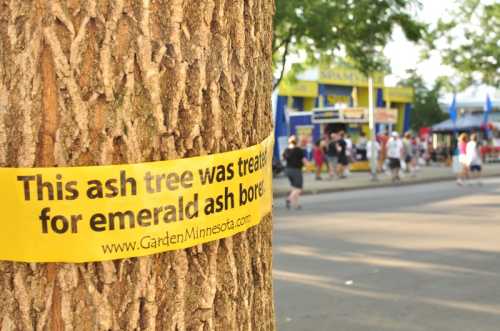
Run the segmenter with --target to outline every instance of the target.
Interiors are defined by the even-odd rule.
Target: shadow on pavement
[[[333,208],[324,201],[309,206],[317,209],[297,212],[279,212],[275,226],[274,269],[274,282],[277,301],[277,325],[279,330],[360,330],[441,331],[500,330],[500,198],[493,185],[472,194],[459,190],[446,194],[440,188],[413,204],[406,204],[407,199],[402,197],[403,203],[393,210],[388,203],[374,211],[372,204],[377,204],[377,198],[386,201],[390,193],[382,192],[370,202],[363,205],[345,204]],[[352,198],[351,194],[337,199],[343,202]],[[449,213],[438,214],[434,211],[449,208]],[[408,189],[407,194],[421,194]],[[473,216],[463,216],[464,211]]]

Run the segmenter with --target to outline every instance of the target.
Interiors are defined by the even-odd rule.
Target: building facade
[[[368,106],[369,102],[368,79],[356,70],[343,67],[330,67],[309,70],[299,76],[297,81],[281,83],[274,101],[275,113],[275,135],[276,141],[275,156],[279,156],[287,145],[287,136],[296,135],[302,143],[310,144],[333,132],[343,131],[352,136],[354,141],[363,131],[368,137],[369,133],[368,120]],[[377,72],[374,76],[374,83],[375,91],[374,96],[376,129],[377,133],[386,130],[404,132],[410,128],[410,116],[414,94],[413,89],[406,87],[384,87],[384,75]]]

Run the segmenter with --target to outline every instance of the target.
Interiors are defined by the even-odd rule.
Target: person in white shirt
[[[401,167],[401,160],[403,156],[404,152],[404,148],[403,143],[400,138],[398,132],[392,132],[391,137],[387,143],[387,154],[389,161],[389,167],[392,174],[392,178],[393,182],[401,181],[399,174]]]
[[[368,139],[366,138],[366,134],[363,132],[361,132],[360,136],[358,139],[356,146],[357,153],[360,155],[362,161],[366,161],[367,159],[367,151],[368,151],[367,147],[368,143]]]
[[[466,149],[466,161],[469,168],[470,174],[470,179],[477,179],[480,186],[482,184],[480,180],[482,168],[482,162],[480,153],[479,149],[478,140],[477,134],[471,134],[470,140],[467,144]]]
[[[346,144],[346,154],[348,157],[352,157],[353,155],[352,156],[353,147],[353,143],[351,138],[349,134],[346,134],[345,140]]]
[[[350,175],[350,166],[353,161],[354,163],[355,154],[354,156],[353,149],[353,143],[351,138],[349,134],[346,134],[346,135],[344,139],[346,144],[346,155],[348,160],[348,164],[349,165],[345,166],[344,173],[343,175],[346,177]]]
[[[372,156],[372,140],[368,140],[368,141],[366,144],[366,155],[368,160],[371,160]],[[381,147],[379,143],[375,139],[375,148],[374,152],[375,152],[374,156],[375,160],[378,160]]]
[[[374,143],[371,141],[373,140],[368,140],[366,144],[366,158],[370,163],[371,166],[372,154],[372,145],[373,143],[374,145],[373,157],[375,160],[375,172],[370,175],[375,176],[379,171],[378,166],[378,162],[381,149],[381,147],[377,140],[374,140]]]

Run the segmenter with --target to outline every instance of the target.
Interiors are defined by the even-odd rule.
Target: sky
[[[420,47],[406,40],[402,31],[399,29],[393,34],[393,40],[389,42],[385,49],[385,55],[390,61],[392,74],[387,76],[385,80],[386,85],[396,85],[401,79],[405,77],[406,70],[416,68],[418,73],[422,76],[427,84],[431,86],[437,77],[445,75],[453,78],[454,71],[450,68],[441,64],[439,53],[434,52],[429,60],[423,61],[420,60]],[[423,7],[417,14],[417,18],[427,23],[431,24],[435,23],[441,18],[449,18],[457,0],[420,0]],[[500,89],[496,89],[490,86],[479,85],[481,86],[472,86],[464,91],[457,94],[457,103],[463,100],[483,102],[487,94],[494,100],[494,103],[500,103]],[[451,103],[453,96],[451,93],[445,93],[440,100],[445,103]],[[499,0],[481,0],[486,3],[490,3]]]
[[[393,74],[386,76],[385,85],[396,85],[396,83],[405,77],[406,70],[416,68],[427,83],[431,85],[436,78],[442,75],[449,75],[453,73],[451,69],[441,65],[439,54],[434,54],[430,59],[424,62],[420,61],[420,54],[422,47],[407,41],[402,31],[398,28],[393,34],[392,41],[388,43],[385,49],[385,55],[390,61]],[[432,24],[437,22],[439,18],[444,18],[449,17],[448,13],[454,6],[455,0],[420,0],[423,6],[422,9],[416,12],[417,18],[427,23]],[[301,56],[295,55],[291,55],[287,63],[286,70],[290,69],[292,63],[299,62],[303,60]]]
[[[393,39],[385,48],[385,55],[390,61],[392,70],[392,74],[386,77],[386,84],[390,85],[394,85],[400,80],[405,77],[406,70],[416,68],[418,72],[429,85],[439,76],[452,74],[452,70],[442,65],[438,54],[433,54],[429,60],[421,61],[420,58],[421,47],[418,46],[406,40],[402,31],[399,29],[394,32]],[[448,14],[454,6],[455,0],[421,0],[423,7],[417,14],[417,18],[427,23],[432,24],[437,22],[439,18],[445,18],[450,16]]]

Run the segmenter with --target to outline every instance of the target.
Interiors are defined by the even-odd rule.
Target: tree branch
[[[278,80],[274,83],[273,87],[273,91],[278,87],[283,78],[285,70],[286,64],[286,59],[288,55],[290,43],[291,41],[291,37],[289,37],[285,40],[284,44],[285,48],[283,52],[281,61],[282,65],[281,71]]]
[[[273,46],[272,52],[273,54],[281,48],[282,48],[288,41],[289,43],[290,37],[287,38],[282,40],[279,45],[277,45]]]

